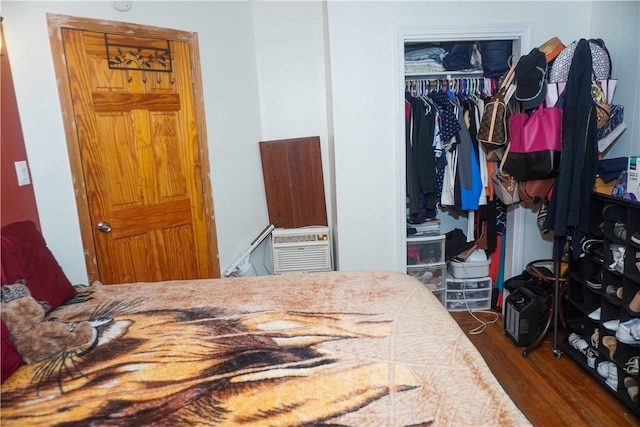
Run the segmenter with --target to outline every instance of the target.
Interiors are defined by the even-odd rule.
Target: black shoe
[[[626,210],[618,205],[609,204],[605,206],[602,212],[603,217],[608,221],[617,222],[626,222]]]
[[[619,239],[624,242],[626,242],[627,233],[626,224],[623,222],[616,222],[614,225],[613,230],[613,234]]]
[[[597,259],[600,263],[604,263],[603,240],[599,239],[587,239],[582,242],[581,248],[584,253],[589,255]]]

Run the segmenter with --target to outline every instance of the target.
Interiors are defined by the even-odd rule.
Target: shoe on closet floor
[[[613,204],[609,204],[604,207],[602,214],[603,218],[614,223],[618,222],[622,222],[622,223],[626,222],[626,211],[623,207]]]
[[[598,354],[597,350],[593,348],[589,347],[586,351],[587,362],[587,366],[588,366],[593,369],[595,368],[595,364]]]
[[[634,403],[638,403],[638,396],[639,390],[638,383],[637,379],[630,377],[625,377],[623,382],[630,398]]]
[[[626,242],[627,232],[626,228],[626,224],[623,222],[616,222],[614,225],[613,230],[613,234],[619,239],[625,242]]]
[[[595,258],[602,263],[604,262],[603,241],[602,239],[586,239],[582,244],[581,248],[583,253],[587,254]]]
[[[600,320],[601,310],[601,308],[599,307],[588,315],[589,318],[595,321],[596,321]]]
[[[588,279],[586,282],[587,286],[595,290],[600,290],[602,287],[602,283],[595,279]]]
[[[640,344],[640,318],[633,318],[629,320],[620,324],[616,333],[616,338],[622,343],[635,345],[636,344]]]
[[[636,245],[640,245],[640,232],[636,232],[632,234],[630,238],[630,241],[636,244]]]
[[[640,291],[637,291],[636,293],[630,302],[628,308],[629,312],[634,315],[639,316],[640,316]]]
[[[609,387],[615,391],[617,391],[618,387],[618,371],[617,367],[614,362],[612,364],[608,366],[608,374],[607,378],[605,382]]]
[[[609,369],[610,365],[615,367],[615,363],[610,361],[603,361],[598,364],[596,370],[601,377],[606,378],[609,376]]]
[[[610,331],[614,332],[617,331],[618,327],[619,327],[620,321],[619,319],[613,319],[603,323],[603,326]]]
[[[619,299],[622,299],[623,293],[623,287],[621,286],[608,285],[606,289],[606,293]]]
[[[627,373],[633,375],[638,375],[640,372],[640,359],[639,361],[640,356],[635,355],[637,356],[633,356],[626,362],[625,363],[625,367],[622,369]]]
[[[593,348],[597,348],[599,343],[599,329],[597,328],[595,328],[594,332],[591,337],[591,345]]]
[[[583,353],[585,353],[589,346],[588,342],[585,340],[580,336],[574,333],[571,333],[568,338],[568,343],[577,350]]]
[[[626,248],[621,245],[613,244],[609,247],[612,253],[613,261],[607,268],[611,271],[616,271],[622,274],[624,271],[624,259]]]
[[[617,346],[617,342],[616,337],[612,336],[605,336],[601,338],[602,345],[609,350],[609,358],[610,360],[614,360],[615,350],[616,352]]]

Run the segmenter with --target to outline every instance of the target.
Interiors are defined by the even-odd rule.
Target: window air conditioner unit
[[[311,226],[307,227],[289,229],[277,228],[272,231],[272,243],[274,270],[273,274],[280,274],[296,272],[309,272],[332,271],[330,239],[328,226]]]

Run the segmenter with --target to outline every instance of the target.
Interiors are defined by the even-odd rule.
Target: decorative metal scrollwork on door
[[[166,40],[166,48],[162,48],[116,43],[109,41],[109,34],[104,34],[108,65],[110,69],[126,70],[127,74],[127,78],[130,83],[132,79],[127,72],[130,70],[142,71],[142,79],[144,84],[147,81],[146,72],[156,72],[156,82],[160,84],[161,80],[160,73],[170,73],[169,81],[172,85],[175,81],[172,72],[172,61],[170,44],[169,40]]]

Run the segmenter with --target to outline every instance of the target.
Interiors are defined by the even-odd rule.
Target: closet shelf
[[[440,80],[446,80],[454,78],[463,78],[468,77],[472,78],[483,77],[483,70],[468,70],[466,71],[449,71],[443,72],[421,73],[405,73],[405,80],[417,80],[421,79]]]

